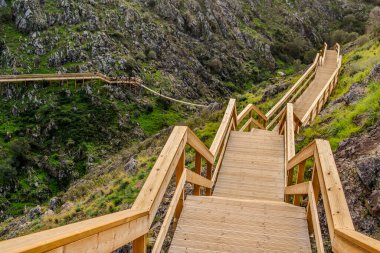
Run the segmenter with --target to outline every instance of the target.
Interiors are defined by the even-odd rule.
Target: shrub
[[[332,32],[330,36],[330,44],[332,45],[336,43],[344,44],[348,42],[352,41],[358,38],[359,34],[355,32],[347,32],[339,29]]]
[[[380,35],[380,8],[378,5],[371,10],[368,21],[367,30],[368,33],[373,33],[375,36]]]

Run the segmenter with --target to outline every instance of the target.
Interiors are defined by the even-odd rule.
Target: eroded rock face
[[[380,196],[379,192],[380,188],[380,120],[375,126],[370,128],[367,133],[347,139],[341,142],[339,147],[335,155],[336,162],[339,172],[352,218],[356,227],[364,233],[373,234],[377,231],[380,218],[379,214],[380,206],[379,202]]]

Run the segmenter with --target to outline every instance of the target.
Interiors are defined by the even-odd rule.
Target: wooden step
[[[255,200],[240,200],[210,196],[212,197],[188,196],[187,198],[173,238],[169,252],[273,252],[311,252],[306,219],[305,209],[300,207],[293,206],[282,202]]]

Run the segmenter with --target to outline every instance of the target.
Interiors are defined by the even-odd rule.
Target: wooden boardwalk
[[[166,195],[171,181],[175,184],[175,189],[161,224],[158,235],[154,238],[151,252],[160,253],[167,250],[172,253],[265,252],[281,253],[290,252],[312,252],[310,236],[314,238],[316,252],[325,253],[317,207],[317,203],[321,199],[333,252],[343,253],[380,252],[380,242],[355,231],[329,142],[317,139],[296,154],[295,149],[295,136],[303,125],[311,122],[319,112],[336,85],[341,61],[339,44],[331,52],[326,45],[317,56],[314,62],[301,78],[266,115],[250,103],[238,115],[235,98],[230,100],[222,121],[212,144],[209,148],[186,126],[175,126],[131,209],[118,212],[6,241],[0,242],[0,252],[18,253],[25,252],[72,253],[81,252],[92,252],[103,253],[112,252],[131,242],[133,253],[146,253],[151,229],[157,224],[157,214],[163,201],[167,203]],[[185,183],[193,184],[192,195],[185,196]],[[309,178],[305,178],[306,164],[311,165]],[[168,240],[170,228],[175,229],[173,238]],[[185,156],[188,150],[192,150],[191,161]]]
[[[326,50],[326,58],[324,63],[317,69],[315,78],[308,87],[296,101],[294,104],[294,113],[299,119],[303,119],[308,112],[309,108],[311,108],[314,101],[323,90],[325,88],[326,84],[333,75],[337,67],[337,52],[334,50]]]

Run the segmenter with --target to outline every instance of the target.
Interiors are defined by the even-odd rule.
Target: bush
[[[377,6],[371,10],[368,21],[367,30],[368,33],[372,33],[376,36],[380,35],[380,7],[378,6]]]
[[[331,46],[332,45],[336,43],[343,44],[344,44],[354,40],[358,38],[359,34],[355,32],[348,32],[338,29],[340,30],[336,30],[331,33],[329,41]]]

